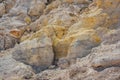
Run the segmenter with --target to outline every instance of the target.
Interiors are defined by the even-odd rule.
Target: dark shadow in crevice
[[[93,69],[97,71],[100,72],[106,69],[107,68],[116,67],[120,67],[120,65],[110,65],[112,66],[108,66],[106,67],[100,66],[96,68]]]

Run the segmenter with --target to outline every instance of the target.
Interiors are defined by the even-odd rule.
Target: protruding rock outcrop
[[[0,0],[0,77],[6,80],[10,77],[11,80],[17,79],[42,80],[44,79],[51,80],[100,80],[98,79],[105,80],[119,80],[120,73],[119,75],[120,69],[120,35],[119,37],[120,31],[120,0]]]
[[[52,45],[51,39],[49,38],[45,35],[41,35],[41,36],[38,37],[40,38],[36,38],[29,40],[27,40],[23,42],[18,45],[15,46],[15,48],[13,48],[13,53],[12,51],[13,55],[13,58],[18,61],[22,62],[28,65],[32,66],[33,69],[37,72],[39,72],[47,68],[51,65],[52,65],[53,59],[54,59],[54,55]]]

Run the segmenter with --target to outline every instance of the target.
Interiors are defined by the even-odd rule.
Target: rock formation
[[[0,0],[0,80],[120,80],[120,22],[120,0]]]

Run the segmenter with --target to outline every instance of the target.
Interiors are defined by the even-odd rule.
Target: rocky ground
[[[120,80],[120,0],[0,0],[0,80]]]

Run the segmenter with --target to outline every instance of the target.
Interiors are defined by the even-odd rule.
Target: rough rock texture
[[[0,29],[0,51],[3,50],[4,50],[14,47],[15,44],[18,43],[19,43],[19,38],[21,37],[22,33],[20,30],[16,29],[8,30]]]
[[[0,15],[1,17],[4,13],[5,15],[5,7],[3,3],[0,3]]]
[[[107,37],[112,37],[107,40],[105,39],[102,44],[98,47],[92,49],[91,53],[87,56],[81,59],[80,58],[76,59],[77,60],[73,62],[75,63],[71,65],[70,66],[69,68],[67,63],[68,62],[66,62],[62,60],[60,61],[64,62],[61,64],[59,69],[52,70],[48,70],[44,71],[43,72],[36,75],[34,77],[32,80],[42,80],[46,79],[51,80],[100,80],[98,79],[105,80],[119,80],[120,78],[120,72],[119,74],[120,70],[120,44],[119,40],[120,40],[119,30],[115,32],[110,33],[112,34],[107,34]],[[116,37],[117,39],[119,41],[116,41]],[[62,69],[62,68],[66,68],[67,69]],[[117,36],[114,36],[115,35]]]
[[[107,67],[116,66],[120,66],[120,61],[119,63],[120,59],[119,61],[120,57],[119,59],[120,53],[120,44],[119,40],[120,42],[120,37],[119,32],[120,30],[115,31],[114,33],[114,31],[110,34],[107,35],[107,38],[108,40],[105,39],[101,45],[101,46],[98,47],[94,49],[93,49],[92,53],[94,54],[93,58],[94,57],[92,61],[92,66],[95,68],[104,67],[102,68]]]
[[[18,79],[16,80],[24,78],[25,79],[26,78],[27,79],[31,78],[34,74],[34,73],[31,67],[20,62],[19,62],[12,58],[12,55],[10,54],[11,52],[11,50],[6,50],[8,51],[2,52],[0,54],[4,54],[0,56],[0,80],[2,78],[4,80],[13,80]]]
[[[22,62],[33,67],[34,71],[35,69],[37,73],[38,72],[45,69],[51,65],[53,61],[54,57],[54,55],[52,47],[51,39],[50,39],[44,35],[41,35],[40,38],[35,38],[31,40],[27,40],[23,42],[18,45],[14,46],[16,47],[14,48],[12,54],[13,52],[13,58],[18,61]]]
[[[9,80],[27,80],[25,79],[32,80],[120,80],[120,22],[120,0],[0,0],[0,79]]]

